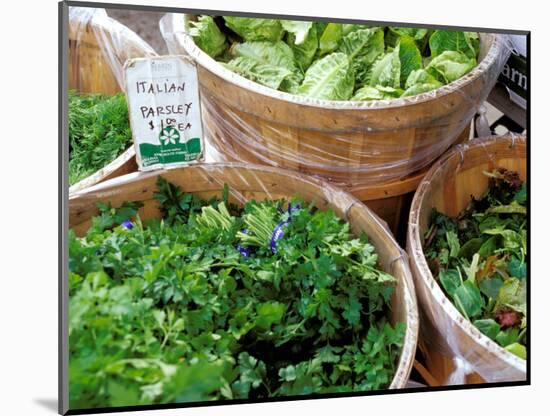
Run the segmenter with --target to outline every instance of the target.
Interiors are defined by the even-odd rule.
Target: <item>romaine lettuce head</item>
[[[213,58],[215,58],[222,54],[227,48],[226,36],[220,30],[211,16],[202,15],[198,17],[198,21],[195,22],[191,21],[188,33],[192,36],[195,43],[206,53]]]
[[[276,41],[281,39],[283,33],[283,29],[280,20],[273,19],[250,18],[230,16],[223,16],[226,26],[243,38],[246,41]]]
[[[301,82],[303,77],[296,64],[292,50],[287,44],[282,41],[273,42],[259,41],[232,45],[231,54],[236,58],[229,62],[227,67],[245,77],[275,89],[282,89],[288,92],[292,92],[296,91]]]
[[[368,76],[369,86],[382,86],[396,88],[402,88],[405,84],[409,74],[415,70],[422,68],[422,58],[417,46],[413,39],[407,36],[401,36],[397,45],[392,51],[385,54],[382,58],[375,62]]]
[[[315,61],[307,71],[303,82],[298,89],[298,94],[314,98],[332,100],[347,100],[351,97],[354,87],[354,74],[349,59],[345,53],[335,52]]]
[[[323,30],[318,32],[319,38],[319,55],[322,56],[332,52],[336,50],[343,36],[343,25],[338,23],[330,23],[325,26]]]
[[[400,63],[400,85],[404,86],[411,72],[422,68],[422,57],[414,39],[409,36],[401,36],[397,46]]]
[[[351,61],[353,69],[355,72],[356,81],[360,84],[365,83],[368,77],[368,72],[376,59],[384,53],[384,32],[379,28],[371,28],[369,29],[361,29],[352,31],[343,38],[338,48],[338,52],[345,53]]]
[[[417,95],[423,93],[436,89],[444,85],[424,69],[419,69],[410,73],[405,84],[406,89],[403,94],[404,97]]]
[[[283,41],[272,42],[262,41],[255,41],[251,42],[246,42],[238,44],[234,44],[231,48],[231,54],[236,57],[245,57],[263,63],[283,67],[292,71],[297,71],[297,67],[295,61],[292,49]]]
[[[274,89],[278,89],[286,78],[292,75],[291,71],[285,68],[267,64],[264,64],[249,58],[241,57],[237,57],[225,64],[223,64],[226,68],[244,77],[258,83]]]
[[[470,58],[461,52],[446,50],[439,55],[432,59],[426,68],[426,71],[441,82],[446,83],[446,84],[456,80],[471,71],[477,64],[477,60],[474,58]]]
[[[373,87],[380,86],[388,86],[394,88],[400,88],[400,65],[398,49],[394,49],[394,50],[385,54],[374,63],[368,75],[369,85]]]
[[[297,21],[286,20],[282,20],[281,23],[283,29],[289,33],[293,35],[294,40],[294,44],[299,45],[304,43],[308,34],[313,26],[313,22]]]
[[[312,62],[318,49],[319,43],[317,32],[317,26],[310,22],[310,25],[300,25],[296,24],[305,22],[299,22],[283,21],[283,26],[288,32],[286,37],[286,41],[293,51],[297,66],[300,68],[301,72],[305,72]]]
[[[437,30],[430,36],[429,43],[432,57],[435,57],[447,51],[461,52],[469,58],[477,58],[479,51],[479,39],[477,34],[472,32],[447,31],[443,30]]]

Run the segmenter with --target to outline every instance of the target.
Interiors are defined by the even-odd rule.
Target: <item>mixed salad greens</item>
[[[507,350],[521,358],[526,359],[525,336],[527,325],[526,291],[527,277],[527,235],[526,186],[516,173],[502,168],[486,174],[490,177],[489,190],[479,199],[473,198],[468,207],[455,219],[435,211],[432,216],[431,225],[425,236],[424,251],[433,274],[461,314],[469,320],[482,332]]]
[[[393,325],[386,320],[390,299],[397,280],[379,268],[377,254],[365,235],[355,237],[350,234],[349,224],[339,219],[332,210],[320,211],[296,198],[290,201],[250,201],[242,208],[229,203],[227,186],[221,198],[204,201],[159,177],[156,197],[163,217],[142,222],[137,214],[141,203],[127,202],[117,209],[103,203],[84,238],[70,232],[69,379],[71,409],[143,404],[265,397],[374,390],[388,387],[394,375],[404,338],[405,323]]]
[[[132,135],[129,123],[128,109],[125,97],[123,93],[110,97],[97,94],[79,94],[74,91],[69,91],[69,109],[68,113],[69,127],[69,183],[72,185],[94,173],[108,164],[125,151],[132,144]]]
[[[461,77],[469,72],[477,65],[480,43],[478,33],[393,27],[373,27],[365,25],[252,18],[228,16],[216,17],[201,15],[194,21],[189,22],[188,32],[202,50],[225,65],[229,69],[247,78],[268,87],[291,93],[319,99],[338,100],[376,100],[412,96],[436,89]]]

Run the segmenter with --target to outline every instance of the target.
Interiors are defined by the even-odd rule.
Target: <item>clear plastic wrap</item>
[[[478,139],[455,147],[439,159],[430,170],[421,183],[415,195],[410,212],[407,240],[407,250],[409,257],[421,314],[421,327],[420,338],[428,350],[441,355],[452,361],[454,370],[448,374],[437,374],[446,379],[445,384],[449,385],[464,384],[468,374],[477,373],[487,382],[519,381],[526,379],[526,361],[508,352],[482,333],[472,324],[462,316],[445,294],[433,276],[424,257],[423,247],[424,235],[429,226],[430,213],[433,207],[448,215],[455,216],[466,207],[472,195],[478,197],[487,189],[488,179],[483,175],[483,171],[500,167],[519,172],[524,181],[527,174],[525,136],[509,135]]]
[[[228,160],[249,162],[286,168],[317,176],[350,189],[402,179],[426,167],[451,146],[469,125],[478,108],[487,97],[510,54],[511,46],[508,38],[502,35],[480,34],[481,48],[479,64],[469,73],[457,80],[436,90],[410,97],[390,100],[364,101],[338,101],[320,100],[286,93],[266,87],[246,79],[232,72],[200,50],[186,32],[187,21],[194,17],[178,14],[167,14],[160,22],[161,30],[171,53],[186,53],[198,63],[205,132],[212,146]]]
[[[230,198],[233,202],[242,204],[251,199],[288,199],[297,194],[306,201],[314,202],[319,209],[332,209],[340,217],[349,221],[352,231],[357,234],[365,232],[376,249],[382,269],[395,276],[398,281],[391,308],[392,320],[407,323],[403,349],[390,388],[405,388],[415,356],[418,328],[418,313],[415,294],[409,267],[407,254],[399,247],[383,223],[363,204],[351,195],[320,180],[296,173],[268,167],[230,163],[197,164],[183,168],[145,172],[136,172],[110,180],[72,195],[69,199],[69,226],[79,235],[83,235],[90,226],[91,218],[98,214],[97,201],[109,202],[115,207],[119,206],[125,201],[142,201],[145,205],[138,211],[142,219],[159,216],[159,212],[153,194],[156,190],[156,179],[161,174],[165,179],[205,198],[220,196],[225,184],[229,185]]]
[[[69,89],[73,89],[81,93],[99,93],[111,95],[123,90],[123,66],[126,59],[147,56],[156,56],[157,54],[147,43],[131,30],[108,16],[104,8],[75,7],[71,6],[69,10]],[[127,150],[106,166],[84,179],[72,185],[69,190],[71,194],[108,179],[137,170],[134,146],[130,146]]]
[[[150,45],[130,29],[108,16],[104,8],[76,7],[70,6],[69,11],[69,49],[70,53],[69,64],[69,88],[84,92],[111,94],[123,90],[123,67],[126,59],[149,56],[158,56]]]

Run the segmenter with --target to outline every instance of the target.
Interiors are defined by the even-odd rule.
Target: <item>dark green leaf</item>
[[[462,284],[462,280],[459,272],[456,270],[450,269],[452,270],[444,270],[439,273],[439,280],[441,284],[449,296],[453,297],[457,290]]]
[[[481,313],[483,305],[483,300],[481,296],[480,292],[478,288],[475,284],[468,280],[467,280],[456,290],[453,297],[458,308],[466,314],[466,316],[472,318],[477,316]]]
[[[500,330],[500,326],[497,322],[492,319],[480,319],[482,320],[477,320],[473,322],[474,324],[480,331],[493,340],[495,340]]]

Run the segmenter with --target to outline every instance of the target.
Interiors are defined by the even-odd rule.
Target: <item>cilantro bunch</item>
[[[387,388],[393,377],[403,342],[405,324],[391,325],[387,319],[389,301],[395,287],[396,279],[379,268],[377,254],[365,235],[355,237],[350,234],[349,225],[330,211],[319,211],[299,200],[287,201],[250,201],[242,208],[229,203],[227,187],[222,197],[204,201],[159,178],[157,196],[162,217],[143,223],[137,214],[140,203],[126,203],[117,209],[103,203],[87,234],[80,239],[70,232],[69,380],[71,408],[84,408],[223,399],[263,398],[292,395],[373,390]],[[281,228],[282,234],[273,248],[267,226]]]
[[[190,21],[187,29],[189,34],[203,51],[237,74],[268,87],[290,93],[319,99],[364,101],[388,99],[412,96],[434,90],[458,79],[472,70],[477,64],[480,41],[477,33],[469,32],[390,27],[374,27],[366,25],[224,16],[201,15],[194,21]]]
[[[123,93],[110,97],[97,94],[78,94],[73,91],[69,91],[69,109],[68,113],[69,125],[69,183],[72,185],[94,173],[114,160],[130,146],[132,139],[132,135],[129,123],[128,110],[125,97]]]
[[[526,359],[525,336],[527,325],[526,291],[527,277],[527,248],[526,187],[516,172],[500,169],[486,174],[491,178],[489,188],[480,199],[473,199],[467,208],[455,219],[435,211],[432,215],[431,226],[425,236],[424,251],[433,274],[461,314],[468,319],[482,332],[507,350],[521,358]]]

